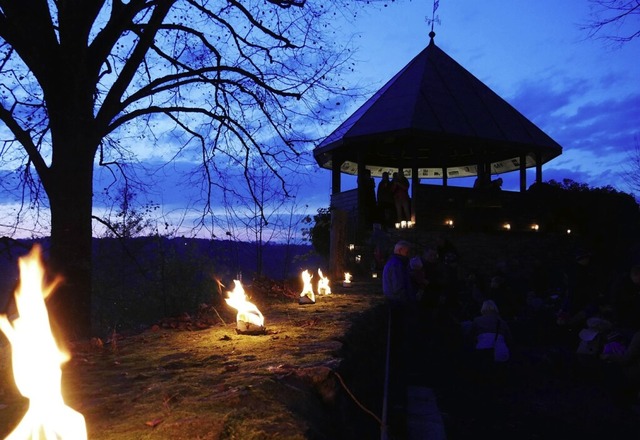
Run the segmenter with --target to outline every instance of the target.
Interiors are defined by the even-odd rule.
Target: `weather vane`
[[[434,31],[434,24],[436,23],[441,24],[440,17],[435,15],[437,10],[439,6],[439,0],[434,0],[433,7],[432,15],[431,19],[427,18],[426,17],[426,21],[431,27],[431,33],[435,32]]]

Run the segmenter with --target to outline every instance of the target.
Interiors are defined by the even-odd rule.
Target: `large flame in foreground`
[[[239,280],[234,280],[234,291],[228,292],[228,297],[225,299],[226,303],[237,310],[236,320],[238,324],[241,322],[248,323],[262,328],[264,324],[264,318],[262,314],[259,310],[256,305],[248,301],[243,287]]]
[[[15,294],[16,307],[19,316],[11,321],[4,315],[0,315],[0,328],[11,344],[13,372],[16,384],[22,395],[29,399],[29,406],[23,418],[14,430],[5,440],[39,439],[54,440],[86,440],[87,435],[84,417],[80,413],[65,405],[61,392],[61,365],[69,359],[69,355],[60,350],[52,334],[48,315],[44,300],[50,294],[57,283],[44,287],[44,271],[40,262],[40,248],[36,245],[28,255],[19,259],[20,284]]]

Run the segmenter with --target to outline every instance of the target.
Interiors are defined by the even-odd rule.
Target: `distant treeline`
[[[220,302],[219,282],[232,289],[232,281],[240,276],[247,285],[256,276],[257,258],[258,251],[255,243],[204,239],[152,237],[126,239],[108,238],[94,238],[93,253],[93,283],[92,302],[97,333],[116,328],[130,328],[149,324],[162,317],[175,316],[184,312],[193,313],[201,303]],[[315,253],[310,245],[265,244],[262,248],[263,258],[261,276],[279,280],[298,277],[303,269],[316,270],[326,264]],[[4,237],[0,241],[0,312],[4,312],[18,282],[18,257],[26,255],[35,243],[41,244],[46,260],[49,238],[15,240]]]

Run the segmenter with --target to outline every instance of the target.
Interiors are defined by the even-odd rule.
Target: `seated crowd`
[[[400,342],[406,346],[414,337],[425,341],[424,333],[469,353],[478,370],[503,366],[520,347],[563,349],[575,359],[586,362],[597,369],[598,376],[609,389],[615,402],[623,406],[640,405],[640,264],[622,267],[617,271],[606,271],[594,261],[594,255],[586,251],[579,251],[565,268],[550,268],[535,258],[526,268],[499,261],[492,273],[483,274],[463,268],[456,248],[448,240],[440,240],[431,246],[419,247],[405,240],[396,243],[391,256],[387,259],[383,272],[383,292],[390,306]]]

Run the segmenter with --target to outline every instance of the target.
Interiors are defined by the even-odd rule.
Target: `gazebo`
[[[542,182],[542,165],[562,154],[562,147],[549,136],[449,56],[435,44],[432,30],[429,44],[412,60],[314,149],[314,156],[320,167],[330,169],[332,173],[331,208],[348,212],[349,217],[358,219],[358,190],[341,191],[341,178],[343,174],[358,176],[360,181],[368,169],[373,177],[380,177],[383,172],[404,174],[411,182],[412,220],[417,227],[434,223],[433,212],[434,200],[467,199],[471,189],[449,186],[449,179],[475,176],[484,179],[492,175],[519,171],[520,193],[527,190],[526,169],[535,167],[535,182]],[[424,179],[438,179],[439,186],[420,183]],[[424,208],[429,198],[429,210]]]

